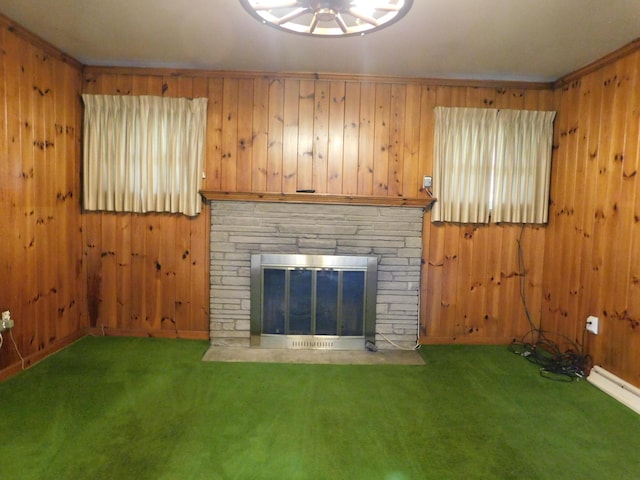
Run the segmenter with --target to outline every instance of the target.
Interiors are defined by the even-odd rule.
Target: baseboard
[[[588,377],[588,381],[609,395],[633,410],[640,415],[640,389],[611,373],[599,366],[594,366],[591,371]]]
[[[471,336],[449,337],[436,337],[424,336],[420,338],[420,345],[509,345],[514,341],[514,337],[475,337]]]
[[[86,333],[90,335],[99,336],[119,336],[138,337],[161,338],[176,338],[198,340],[209,340],[209,331],[174,330],[137,329],[125,329],[111,328],[106,326],[102,328],[97,327],[88,329]]]
[[[53,342],[43,349],[23,357],[24,361],[20,360],[0,370],[0,381],[3,381],[42,360],[46,357],[60,350],[73,343],[77,340],[85,336],[85,330],[80,330],[68,336]]]
[[[197,340],[209,340],[209,331],[169,330],[136,330],[105,328],[94,328],[82,329],[68,336],[53,342],[43,349],[26,356],[24,356],[24,360],[15,362],[0,370],[0,382],[5,380],[25,369],[33,365],[46,357],[64,348],[79,339],[87,335],[122,336],[131,336],[161,338],[177,338]]]

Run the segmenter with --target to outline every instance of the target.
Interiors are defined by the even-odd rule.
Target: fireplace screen
[[[251,257],[251,344],[255,346],[284,348],[362,349],[367,341],[375,344],[375,321],[377,270],[377,257],[343,256],[258,254]]]

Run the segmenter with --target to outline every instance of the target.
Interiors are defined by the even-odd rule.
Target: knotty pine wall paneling
[[[463,225],[443,224],[425,224],[424,247],[426,254],[422,286],[422,340],[426,343],[506,343],[525,334],[530,328],[520,296],[520,282],[523,281],[528,306],[535,323],[539,323],[545,231],[544,227],[527,226],[523,231],[521,225]],[[437,87],[430,105],[502,108],[552,109],[552,91],[536,89],[492,88],[481,87]],[[427,109],[421,122],[429,132],[433,131],[432,107]],[[518,260],[518,241],[522,237],[523,254],[526,270],[523,277]],[[432,138],[424,142],[427,158],[431,158]],[[431,164],[424,167],[424,173],[431,173]]]
[[[552,174],[551,207],[544,262],[543,299],[542,317],[545,328],[561,332],[577,343],[584,344],[596,363],[640,387],[640,213],[640,191],[638,187],[640,115],[640,55],[637,50],[583,74],[570,77],[560,83],[555,93],[557,107],[560,112],[555,131],[556,145]],[[583,332],[588,314],[600,317],[600,332],[597,336]]]
[[[423,175],[432,173],[433,110],[436,105],[508,108],[553,108],[553,94],[539,86],[452,86],[427,82],[335,76],[239,74],[210,72],[171,72],[166,71],[86,68],[85,90],[98,93],[128,92],[191,96],[187,87],[176,93],[176,85],[202,85],[202,94],[209,97],[205,190],[293,193],[297,190],[314,190],[318,193],[427,198],[421,186]],[[525,334],[529,327],[521,304],[517,241],[521,234],[520,225],[474,225],[432,224],[427,210],[424,225],[424,263],[421,287],[421,337],[425,343],[506,343]],[[193,301],[197,319],[177,320],[179,330],[206,332],[209,326],[201,314],[207,306],[176,291],[185,285],[179,278],[165,275],[181,266],[186,270],[182,255],[188,249],[184,237],[203,240],[201,248],[189,250],[195,265],[207,264],[207,232],[203,215],[194,220],[181,220],[181,227],[171,224],[177,220],[155,215],[131,216],[118,227],[118,216],[106,214],[87,214],[96,217],[91,235],[104,244],[91,256],[98,264],[89,270],[101,273],[99,289],[90,296],[90,303],[100,306],[91,324],[130,331],[174,330],[172,309],[165,299],[158,305],[158,294],[180,303]],[[534,316],[539,321],[545,229],[527,226],[522,235],[527,270],[526,290]],[[207,292],[208,278],[191,273],[191,292]],[[131,314],[126,306],[128,285],[143,285],[141,296],[131,299]],[[130,263],[120,264],[117,259],[131,255]]]
[[[88,266],[87,286],[91,328],[98,333],[197,338],[208,338],[208,251],[209,223],[208,206],[203,203],[203,212],[194,218],[182,215],[149,213],[144,214],[98,212],[85,212],[83,216],[85,227],[85,254]],[[210,82],[205,78],[180,77],[168,75],[143,75],[118,74],[98,76],[85,75],[84,88],[85,93],[181,96],[186,97],[208,97]],[[220,152],[219,132],[208,130],[208,146],[214,145],[213,158]],[[215,102],[209,112],[210,126],[221,125]],[[207,164],[204,174],[208,177],[219,178],[221,171]]]
[[[80,212],[80,115],[81,66],[6,18],[0,16],[0,97],[2,101],[4,121],[0,123],[0,229],[2,233],[2,245],[0,249],[0,310],[10,310],[16,325],[11,331],[3,333],[4,341],[0,353],[0,380],[22,368],[22,362],[11,340],[12,334],[26,367],[81,336],[87,321]]]

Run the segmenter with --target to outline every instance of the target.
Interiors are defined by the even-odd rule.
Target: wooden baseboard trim
[[[84,330],[80,330],[68,336],[53,342],[43,349],[26,356],[24,356],[24,361],[18,361],[0,370],[0,382],[5,380],[32,366],[46,357],[68,346],[84,336],[85,336]]]
[[[514,339],[513,337],[423,337],[419,340],[421,345],[508,345],[512,343]]]
[[[70,345],[79,339],[87,335],[102,336],[127,336],[161,338],[176,338],[196,340],[209,340],[209,331],[190,331],[140,330],[115,329],[111,328],[89,328],[79,330],[73,334],[58,340],[52,343],[45,348],[39,351],[24,357],[24,361],[17,361],[0,370],[0,382],[9,378],[28,368],[47,357]]]
[[[91,328],[86,331],[87,335],[100,336],[119,336],[138,337],[161,338],[174,338],[198,340],[208,340],[210,337],[209,331],[172,330],[134,329],[122,329],[106,327],[102,328],[94,327],[96,328]]]

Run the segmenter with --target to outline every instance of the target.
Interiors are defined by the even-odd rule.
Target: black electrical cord
[[[523,223],[518,242],[520,293],[524,310],[531,329],[518,341],[514,340],[509,347],[510,351],[524,357],[529,361],[540,366],[540,375],[546,378],[558,381],[570,382],[578,378],[583,378],[592,365],[591,357],[583,353],[583,347],[586,335],[583,331],[582,344],[578,344],[565,335],[558,332],[550,332],[536,326],[531,318],[526,299],[526,268],[522,246],[522,239],[525,227]],[[563,352],[557,344],[548,338],[548,334],[559,337],[568,343],[569,347]]]

